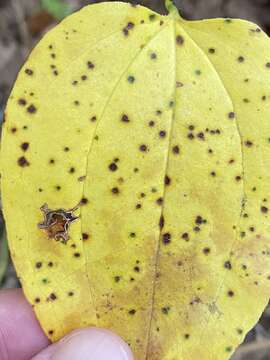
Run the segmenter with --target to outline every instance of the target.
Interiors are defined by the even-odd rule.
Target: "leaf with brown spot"
[[[194,360],[200,355],[201,360],[228,359],[251,327],[255,324],[268,301],[270,292],[269,234],[270,102],[269,97],[270,71],[270,43],[268,37],[253,24],[242,20],[217,19],[191,22],[183,21],[171,3],[167,4],[170,14],[163,17],[143,7],[116,2],[91,5],[72,15],[46,34],[34,50],[19,74],[7,106],[1,146],[1,184],[3,204],[11,253],[27,299],[33,305],[39,321],[51,340],[55,341],[74,329],[93,325],[112,329],[130,343],[136,358],[142,360]],[[51,227],[50,231],[38,228],[44,217],[40,209],[45,202],[54,214],[45,225]],[[67,241],[56,241],[55,236],[60,231],[68,231]],[[69,223],[68,209],[74,209],[75,222]]]

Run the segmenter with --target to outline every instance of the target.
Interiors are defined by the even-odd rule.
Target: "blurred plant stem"
[[[18,28],[20,36],[22,43],[21,51],[22,55],[23,60],[24,59],[28,53],[31,46],[31,41],[27,27],[25,20],[25,16],[23,8],[20,0],[11,0],[11,4],[14,14]]]
[[[60,0],[41,0],[41,4],[43,9],[44,9],[49,13],[54,16],[57,20],[61,20],[72,12],[72,9],[70,5],[65,3]]]
[[[3,279],[5,275],[8,263],[9,257],[8,247],[7,240],[6,232],[5,228],[3,228],[1,233],[0,242],[0,286],[1,286]]]

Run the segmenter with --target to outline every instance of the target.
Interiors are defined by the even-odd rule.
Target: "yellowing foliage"
[[[93,325],[113,329],[130,344],[137,360],[217,360],[228,359],[247,332],[256,322],[268,301],[270,292],[269,232],[270,170],[270,45],[268,37],[254,24],[240,20],[219,19],[187,22],[183,20],[169,3],[170,15],[162,16],[144,7],[115,2],[91,5],[67,18],[44,37],[34,50],[20,72],[8,103],[2,135],[1,164],[1,181],[3,204],[11,253],[25,293],[49,338],[54,341],[76,328]],[[65,230],[69,237],[61,240],[55,234]]]

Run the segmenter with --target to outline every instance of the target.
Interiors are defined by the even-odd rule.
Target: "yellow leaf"
[[[162,16],[143,7],[117,2],[91,5],[67,18],[44,37],[34,50],[20,72],[7,106],[1,146],[1,184],[4,210],[11,253],[25,293],[49,338],[54,341],[76,328],[94,325],[114,330],[129,343],[138,360],[191,360],[228,359],[247,332],[257,321],[268,301],[270,292],[269,234],[270,156],[270,43],[268,37],[254,24],[240,20],[221,19],[187,22],[182,19],[171,4],[166,4],[171,11],[168,16]]]

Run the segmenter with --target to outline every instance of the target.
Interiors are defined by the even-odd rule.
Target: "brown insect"
[[[57,241],[61,241],[62,243],[66,244],[69,239],[68,231],[71,223],[77,220],[80,217],[73,214],[78,208],[82,204],[80,203],[73,208],[68,210],[62,209],[53,210],[49,209],[48,205],[46,202],[40,209],[43,213],[44,217],[44,221],[38,224],[38,228],[46,230],[47,234],[48,234],[49,238],[53,238]]]

